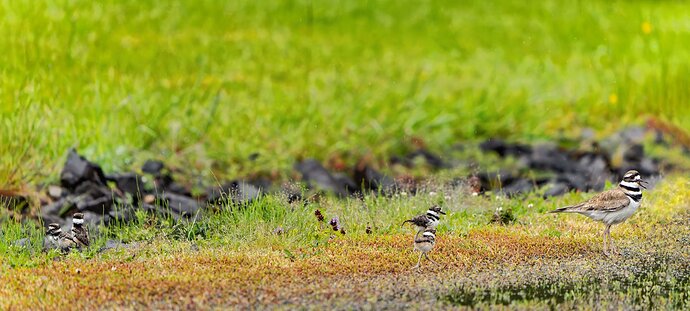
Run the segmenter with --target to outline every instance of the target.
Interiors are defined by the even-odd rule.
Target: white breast
[[[428,242],[423,242],[425,243],[415,243],[415,248],[420,251],[425,253],[430,251],[433,247],[433,244]]]
[[[640,202],[636,202],[632,199],[629,198],[630,202],[629,205],[620,210],[614,212],[610,212],[605,215],[602,221],[607,224],[617,224],[622,222],[626,220],[631,217],[640,206]]]

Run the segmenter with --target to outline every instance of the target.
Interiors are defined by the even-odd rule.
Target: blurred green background
[[[201,174],[222,177],[261,171],[285,175],[297,158],[310,156],[324,160],[338,155],[351,160],[370,153],[379,160],[411,148],[411,141],[420,137],[432,150],[460,141],[496,136],[525,140],[546,139],[560,135],[577,136],[584,127],[592,127],[600,136],[654,116],[686,129],[690,127],[690,9],[685,2],[663,1],[436,1],[19,1],[0,1],[0,151],[0,186],[34,183],[56,178],[68,148],[74,146],[91,159],[104,165],[106,171],[126,169],[152,156]],[[246,160],[255,151],[262,155],[256,163]]]

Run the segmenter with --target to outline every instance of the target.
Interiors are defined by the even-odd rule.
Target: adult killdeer
[[[550,212],[553,213],[578,213],[586,216],[594,220],[603,222],[606,226],[604,233],[604,253],[608,255],[607,242],[607,238],[611,247],[615,253],[615,247],[610,236],[610,226],[621,223],[633,215],[640,205],[642,194],[641,188],[647,188],[642,184],[647,183],[642,180],[639,173],[634,170],[629,170],[624,176],[617,188],[600,193],[586,201],[576,205],[563,207]]]
[[[416,228],[418,233],[428,228],[435,229],[439,223],[440,215],[445,215],[440,206],[435,205],[429,208],[425,214],[422,214],[410,219],[406,220],[402,223],[402,227],[406,223],[412,223]]]
[[[428,257],[428,253],[432,250],[435,244],[435,237],[436,229],[428,227],[419,232],[415,235],[414,242],[414,249],[420,252],[420,255],[418,259],[418,263],[412,269],[419,269],[420,267],[422,256],[423,256],[434,264],[438,264]],[[421,236],[419,234],[421,231]]]
[[[60,225],[56,223],[52,223],[48,225],[48,226],[44,240],[43,245],[43,251],[49,251],[55,249],[60,249],[60,242],[59,240],[62,233]]]
[[[84,215],[81,213],[74,213],[73,216],[73,225],[71,231],[72,236],[77,248],[79,249],[83,248],[88,247],[90,242],[89,239],[88,229],[84,225]]]

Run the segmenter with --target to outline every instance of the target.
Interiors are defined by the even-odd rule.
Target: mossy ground
[[[690,195],[687,178],[671,177],[645,194],[644,206],[626,223],[614,227],[612,234],[620,249],[620,255],[609,257],[602,255],[601,234],[603,226],[578,215],[555,215],[544,213],[556,206],[575,202],[591,195],[578,193],[551,200],[545,200],[532,196],[522,199],[472,197],[458,192],[427,193],[405,198],[366,198],[364,202],[329,199],[303,206],[292,206],[275,196],[244,210],[220,213],[200,222],[211,225],[203,235],[181,238],[162,222],[144,216],[142,222],[121,227],[119,234],[105,229],[91,250],[62,258],[53,254],[32,253],[35,249],[23,250],[3,243],[2,274],[0,278],[0,308],[65,308],[70,307],[138,309],[144,307],[185,309],[221,307],[323,308],[392,308],[409,307],[434,309],[440,307],[510,305],[514,307],[647,307],[680,308],[689,306],[690,272],[690,206],[686,199]],[[420,272],[410,270],[418,258],[411,250],[411,228],[400,229],[399,224],[405,217],[422,211],[425,203],[439,201],[439,195],[447,195],[443,202],[450,212],[439,227],[438,244],[431,256],[440,266],[425,262]],[[317,208],[328,216],[338,215],[348,232],[344,235],[318,223],[312,212]],[[498,205],[511,209],[518,220],[510,225],[487,224]],[[137,243],[132,248],[94,252],[107,236]],[[252,214],[255,224],[245,224],[243,214]],[[276,226],[286,228],[284,235],[271,234]],[[366,225],[373,226],[373,235],[365,234]],[[15,228],[6,234],[18,234],[23,230]]]

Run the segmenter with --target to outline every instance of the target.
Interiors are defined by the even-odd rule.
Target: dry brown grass
[[[410,270],[416,258],[410,251],[409,235],[400,235],[381,237],[356,237],[334,241],[317,254],[301,259],[291,259],[280,250],[257,251],[249,253],[219,249],[208,249],[197,252],[181,252],[162,257],[128,260],[110,259],[86,261],[71,259],[55,262],[44,267],[16,269],[0,277],[0,295],[7,298],[0,304],[1,308],[90,308],[108,306],[152,307],[177,306],[182,308],[218,305],[231,305],[278,304],[296,297],[319,295],[326,299],[339,294],[337,289],[330,286],[346,280],[365,283],[372,278],[397,276],[405,280],[420,274]],[[531,261],[597,255],[582,238],[543,238],[500,228],[472,232],[466,237],[449,235],[441,236],[433,257],[442,266],[436,267],[427,263],[423,268],[424,276],[440,276],[448,271],[458,273],[479,267],[507,263],[515,264]],[[296,258],[311,251],[298,249]],[[129,259],[135,250],[121,256]]]

